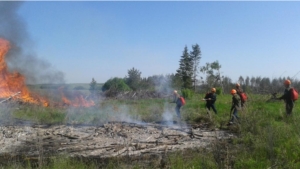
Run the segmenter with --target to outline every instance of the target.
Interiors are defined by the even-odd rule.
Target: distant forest
[[[104,92],[112,92],[147,90],[161,92],[170,92],[175,89],[180,90],[188,90],[199,93],[207,92],[212,87],[216,87],[220,92],[218,93],[228,93],[235,85],[230,77],[221,74],[221,65],[217,60],[210,63],[207,63],[203,66],[199,66],[201,55],[200,45],[196,44],[191,46],[193,50],[189,51],[187,46],[185,46],[179,61],[179,65],[176,73],[165,75],[154,75],[145,78],[141,77],[142,72],[134,68],[129,69],[125,78],[114,77],[106,81],[100,89],[95,88],[96,82],[94,78],[90,84],[90,90],[101,90]],[[279,93],[283,92],[284,87],[283,83],[285,79],[291,79],[293,87],[300,89],[300,83],[298,80],[291,77],[282,77],[269,79],[269,77],[253,77],[245,76],[247,77],[240,76],[238,81],[245,92],[252,93],[266,94]]]

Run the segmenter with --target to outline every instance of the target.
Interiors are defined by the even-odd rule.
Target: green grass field
[[[210,123],[212,129],[216,128],[230,130],[235,133],[238,137],[228,141],[220,140],[213,143],[213,148],[206,150],[191,150],[187,152],[180,152],[171,154],[166,161],[166,168],[237,168],[241,169],[256,168],[300,168],[300,109],[296,100],[293,116],[285,117],[285,106],[283,101],[279,101],[266,103],[270,96],[262,95],[249,95],[249,100],[243,112],[239,112],[240,119],[240,124],[229,127],[225,125],[230,119],[231,95],[226,95],[218,96],[216,104],[218,114],[211,113],[211,119],[207,116],[205,108],[205,102],[200,100],[205,96],[197,94],[192,99],[186,100],[186,104],[182,109],[182,118],[188,123],[195,123],[206,122]],[[147,100],[128,100],[124,101],[110,100],[96,102],[96,106],[88,108],[76,108],[62,109],[33,106],[22,106],[18,109],[12,109],[0,108],[2,118],[10,115],[14,118],[29,120],[39,123],[50,123],[54,124],[77,123],[99,124],[120,119],[120,115],[128,117],[132,120],[147,122],[155,122],[163,120],[163,113],[168,112],[172,113],[175,121],[175,105],[167,99],[151,99]],[[68,158],[62,159],[53,159],[53,163],[44,166],[44,168],[65,168],[64,166],[68,165],[72,168],[97,168],[95,163],[88,164],[75,162]],[[141,166],[135,165],[130,166],[117,162],[112,162],[105,167],[110,168],[142,168]],[[154,166],[146,166],[146,168],[157,168]]]

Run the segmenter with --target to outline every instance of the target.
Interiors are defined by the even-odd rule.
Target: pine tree
[[[200,48],[198,44],[192,46],[192,51],[190,53],[191,60],[193,71],[193,75],[192,80],[194,88],[195,91],[196,89],[197,77],[198,71],[198,67],[200,62],[201,56],[201,52]]]
[[[128,77],[125,79],[127,79],[126,82],[129,87],[133,90],[135,91],[139,89],[139,86],[142,79],[141,76],[141,72],[133,67],[132,69],[128,70]]]
[[[94,95],[96,93],[97,87],[97,83],[95,79],[93,77],[92,80],[90,83],[90,88],[89,89],[91,94]]]
[[[192,89],[192,83],[193,71],[193,67],[192,60],[189,54],[187,46],[185,46],[183,53],[179,62],[179,68],[176,75],[177,76],[182,80],[182,88],[188,89]]]

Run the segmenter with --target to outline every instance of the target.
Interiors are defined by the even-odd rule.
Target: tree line
[[[201,52],[200,45],[196,44],[191,46],[193,50],[189,51],[187,46],[185,46],[179,60],[178,68],[175,73],[164,75],[155,75],[147,77],[142,77],[142,72],[135,68],[134,67],[128,70],[126,76],[122,78],[118,77],[111,78],[105,82],[101,88],[96,88],[97,84],[94,78],[90,84],[90,91],[93,93],[100,90],[108,95],[113,95],[119,92],[132,91],[145,90],[169,93],[174,89],[181,90],[187,90],[194,92],[203,93],[208,91],[212,87],[216,87],[219,94],[230,91],[235,85],[230,77],[221,74],[221,65],[217,60],[210,63],[206,63],[200,67]],[[237,82],[241,85],[244,90],[249,93],[259,93],[263,94],[268,93],[282,92],[283,85],[282,84],[285,79],[291,79],[294,87],[300,88],[300,82],[296,79],[292,79],[289,77],[270,78],[266,77],[253,77],[245,76],[247,77],[240,76]]]

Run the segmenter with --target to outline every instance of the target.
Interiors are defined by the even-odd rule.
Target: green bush
[[[192,90],[188,89],[184,89],[180,92],[182,92],[182,96],[187,99],[191,99],[193,97],[194,93]]]
[[[216,88],[216,93],[217,95],[221,95],[223,92],[222,93],[222,88],[218,88],[220,87]]]
[[[102,88],[102,91],[111,90],[116,92],[123,91],[127,91],[131,90],[129,86],[125,83],[124,79],[115,77],[115,78],[110,79],[106,82],[104,84]]]

